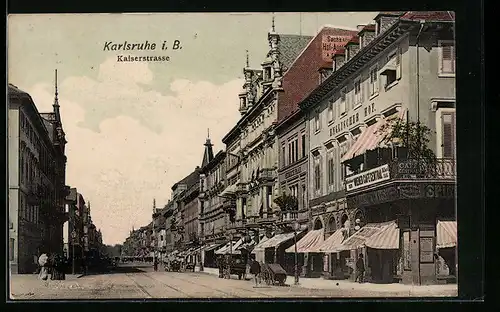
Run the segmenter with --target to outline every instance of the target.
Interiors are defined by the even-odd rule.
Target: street
[[[354,297],[388,297],[457,296],[457,285],[410,286],[397,284],[384,285],[368,284],[359,284],[346,281],[328,281],[321,279],[301,279],[301,286],[293,285],[293,277],[287,277],[287,287],[261,285],[256,288],[253,280],[221,279],[215,275],[205,272],[187,272],[181,273],[160,271],[154,272],[151,267],[130,266],[117,268],[114,272],[84,276],[68,275],[65,281],[39,281],[36,275],[11,275],[11,299],[54,299],[58,300],[73,299],[150,299],[173,298],[327,298]]]

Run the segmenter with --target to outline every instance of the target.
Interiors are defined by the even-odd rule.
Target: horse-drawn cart
[[[286,271],[278,264],[273,264],[261,263],[261,276],[267,285],[274,285],[276,284],[281,286],[285,286],[285,283],[287,275]]]

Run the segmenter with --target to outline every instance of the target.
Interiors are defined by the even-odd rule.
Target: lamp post
[[[76,236],[76,232],[74,229],[71,234],[72,240],[72,273],[74,276],[75,272],[75,248]]]
[[[294,253],[295,261],[295,265],[294,270],[295,280],[294,284],[297,285],[299,285],[298,263],[297,241],[297,232],[300,226],[300,225],[296,220],[293,224],[294,234],[294,241],[295,255]]]

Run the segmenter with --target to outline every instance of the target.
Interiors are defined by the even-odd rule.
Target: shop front
[[[318,263],[321,259],[321,255],[317,247],[324,242],[324,228],[321,229],[309,231],[304,237],[285,250],[287,259],[291,259],[286,263],[293,263],[293,270],[285,269],[288,273],[290,271],[294,272],[295,268],[295,259],[297,259],[297,265],[299,269],[306,265],[309,269],[304,272],[298,272],[301,276],[308,277],[319,277],[322,273],[322,263]],[[317,257],[310,257],[305,255],[315,254]],[[315,264],[314,259],[318,259]],[[305,263],[308,259],[310,263]]]
[[[437,224],[439,219],[455,219],[455,185],[454,164],[452,160],[437,160],[436,164],[431,165],[408,159],[403,160],[394,160],[388,163],[351,176],[346,179],[346,194],[348,206],[362,210],[368,223],[382,222],[395,220],[399,231],[399,254],[390,255],[385,254],[383,259],[376,253],[372,255],[373,261],[383,263],[389,262],[389,258],[400,257],[392,262],[397,262],[399,279],[406,284],[437,284],[436,253]],[[381,280],[387,280],[383,273],[379,273]]]

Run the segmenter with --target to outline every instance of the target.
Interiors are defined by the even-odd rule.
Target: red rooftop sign
[[[343,47],[350,40],[352,36],[338,35],[323,35],[322,40],[322,54],[323,60],[328,62],[333,60],[332,59],[332,52],[338,48]]]

